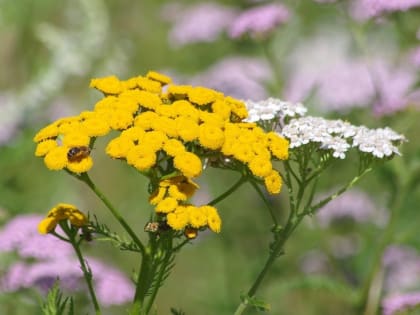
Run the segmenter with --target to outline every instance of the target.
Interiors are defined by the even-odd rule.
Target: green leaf
[[[74,306],[73,299],[68,297],[64,299],[59,287],[59,280],[57,280],[54,285],[50,290],[47,295],[46,300],[41,307],[42,313],[44,315],[74,315]],[[67,307],[68,309],[67,314],[66,311]],[[69,305],[67,303],[70,301]]]
[[[248,305],[259,311],[268,312],[269,312],[271,308],[270,304],[269,304],[263,300],[254,296],[255,297],[250,297],[245,295],[241,295],[241,299],[243,303]]]

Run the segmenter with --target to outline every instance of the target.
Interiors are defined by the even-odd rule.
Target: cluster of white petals
[[[373,155],[374,157],[381,158],[395,154],[400,154],[396,145],[405,140],[403,135],[398,134],[389,128],[369,129],[364,126],[354,126],[347,122],[340,120],[329,120],[319,117],[314,117],[308,116],[291,120],[281,131],[280,134],[290,140],[290,148],[295,148],[310,143],[317,143],[320,149],[331,150],[333,157],[344,159],[347,151],[352,147],[356,148],[360,151]]]
[[[362,152],[370,153],[374,156],[378,158],[382,158],[385,156],[390,156],[394,154],[401,155],[394,143],[398,143],[402,142],[406,140],[404,136],[397,133],[388,127],[384,128],[373,129],[369,129],[363,126],[360,127],[358,127],[357,132],[353,138],[353,146],[358,148]]]
[[[246,121],[251,122],[264,121],[276,119],[282,120],[286,117],[291,117],[304,116],[307,111],[306,107],[300,103],[295,103],[283,101],[279,99],[269,98],[258,102],[249,100],[244,101],[247,108],[249,114]]]

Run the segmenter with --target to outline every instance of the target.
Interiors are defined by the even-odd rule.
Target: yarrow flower
[[[293,119],[281,130],[281,134],[285,137],[290,140],[290,148],[296,148],[309,143],[315,143],[321,150],[330,150],[333,157],[337,158],[344,159],[347,151],[353,147],[357,148],[359,151],[377,158],[389,157],[395,154],[400,154],[396,145],[406,140],[405,137],[388,128],[369,129],[364,126],[354,126],[347,122],[340,120],[329,120],[319,117],[306,116],[301,118]]]
[[[229,29],[229,36],[232,38],[238,38],[248,33],[252,38],[264,38],[279,25],[286,23],[290,15],[289,11],[283,4],[266,4],[246,10],[239,15],[232,23]]]
[[[291,118],[296,117],[303,116],[307,113],[307,108],[300,103],[295,103],[283,101],[279,99],[273,98],[268,98],[268,99],[257,102],[256,101],[246,100],[245,104],[248,110],[249,115],[246,121],[250,122],[254,122],[258,123],[271,130],[274,130],[279,123],[281,127]]]
[[[152,71],[145,75],[122,80],[114,76],[93,79],[90,86],[102,92],[105,96],[95,104],[93,111],[86,111],[77,116],[60,119],[44,128],[33,138],[37,145],[35,155],[44,158],[45,165],[52,170],[66,169],[75,174],[87,172],[94,164],[90,154],[96,139],[107,134],[112,130],[120,133],[107,144],[105,151],[111,158],[124,161],[149,178],[153,193],[150,202],[155,208],[158,225],[167,226],[176,231],[184,231],[187,237],[194,235],[193,230],[199,231],[208,228],[216,233],[220,231],[221,221],[216,209],[207,205],[195,207],[186,200],[192,196],[196,186],[192,180],[203,172],[203,160],[211,159],[211,166],[237,169],[239,164],[264,184],[269,193],[276,194],[280,192],[282,182],[280,174],[273,168],[272,160],[284,160],[288,158],[289,141],[278,134],[265,132],[263,128],[254,123],[244,120],[249,116],[244,102],[212,89],[200,86],[179,85],[171,84],[171,77]],[[52,231],[60,220],[68,219],[73,226],[81,226],[85,221],[80,217],[77,223],[75,217],[83,215],[68,205],[59,205],[57,209],[51,210],[48,216],[39,226],[40,233],[47,233]],[[292,114],[291,106],[284,105],[283,111],[288,115]],[[65,208],[67,212],[63,216],[59,209]]]

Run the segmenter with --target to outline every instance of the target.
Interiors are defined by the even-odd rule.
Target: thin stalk
[[[166,267],[170,260],[172,255],[172,251],[167,251],[165,255],[164,260],[162,261],[158,276],[157,281],[158,284],[153,288],[153,291],[148,301],[148,303],[146,307],[146,314],[148,314],[151,308],[156,297],[158,291],[160,287],[160,283],[162,282],[164,274]]]
[[[278,225],[278,221],[277,218],[276,218],[271,205],[264,194],[258,186],[252,179],[250,182],[253,187],[257,192],[263,201],[269,211],[273,221],[275,225]]]
[[[100,307],[97,300],[94,289],[93,290],[92,278],[92,274],[91,272],[86,265],[86,261],[84,259],[80,250],[80,248],[77,244],[75,237],[78,234],[69,232],[68,235],[70,239],[70,243],[71,243],[75,251],[81,267],[85,280],[87,284],[89,293],[93,303],[96,315],[100,315],[101,313]]]
[[[247,177],[246,176],[242,176],[234,185],[222,194],[207,204],[210,205],[214,205],[221,201],[227,197],[240,187],[247,179]]]
[[[110,202],[105,196],[97,187],[90,178],[87,173],[83,173],[81,176],[75,177],[87,184],[91,189],[106,206],[110,210],[112,214],[115,218],[121,225],[126,231],[139,248],[143,256],[145,253],[145,248],[141,241],[136,234],[131,228],[120,213]]]
[[[140,268],[136,285],[136,289],[133,302],[138,304],[142,306],[149,284],[150,274],[151,276],[152,255],[151,251],[149,247],[147,247],[142,257]]]

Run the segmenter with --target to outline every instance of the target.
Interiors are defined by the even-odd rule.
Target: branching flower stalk
[[[274,240],[270,245],[270,252],[265,264],[256,279],[236,310],[234,314],[241,315],[248,306],[256,306],[254,302],[256,293],[277,257],[283,255],[285,244],[305,216],[316,214],[317,210],[349,189],[373,169],[374,164],[384,157],[390,157],[399,153],[394,144],[402,142],[405,138],[389,129],[383,129],[369,130],[365,127],[357,127],[339,120],[329,121],[321,118],[309,117],[298,118],[287,122],[287,115],[280,116],[284,111],[285,104],[273,99],[269,99],[263,103],[270,106],[274,109],[272,117],[268,117],[266,111],[260,103],[248,102],[247,107],[256,109],[254,114],[257,121],[259,108],[263,111],[260,120],[284,119],[287,123],[279,128],[280,133],[291,140],[291,148],[289,160],[285,162],[285,183],[288,188],[289,196],[289,215],[284,227],[279,227],[275,219],[273,231]],[[332,164],[334,158],[344,159],[346,151],[352,147],[356,147],[359,152],[359,167],[358,174],[345,185],[335,193],[315,203],[313,201],[317,183],[326,167]],[[266,119],[261,119],[264,114]]]

